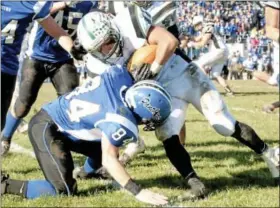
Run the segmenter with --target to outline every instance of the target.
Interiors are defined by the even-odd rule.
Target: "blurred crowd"
[[[198,1],[184,1],[178,2],[179,6],[179,9],[177,13],[178,17],[178,23],[180,33],[189,36],[196,36],[197,34],[194,30],[192,24],[193,17],[199,15],[203,16],[205,21],[209,21],[214,22],[215,33],[223,37],[226,42],[230,44],[239,43],[244,44],[244,49],[243,53],[237,50],[232,52],[228,60],[228,63],[225,67],[225,73],[229,79],[252,79],[251,73],[253,70],[266,71],[270,74],[272,73],[272,64],[273,60],[271,55],[273,51],[273,46],[271,42],[264,34],[263,28],[265,24],[263,8],[259,4],[259,2],[255,1],[210,1],[200,0]],[[192,48],[187,50],[188,55],[195,60],[202,54],[208,52],[208,48],[206,46],[205,48],[199,49]],[[246,72],[246,76],[244,77],[244,72]]]

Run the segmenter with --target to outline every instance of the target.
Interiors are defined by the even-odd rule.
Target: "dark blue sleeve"
[[[33,11],[34,11],[34,15],[33,20],[36,20],[41,21],[48,17],[50,15],[50,11],[52,7],[53,4],[52,1],[41,2],[39,1],[35,3],[34,2]]]
[[[138,137],[138,130],[137,133],[130,130],[129,128],[122,125],[118,123],[112,122],[105,122],[100,124],[99,123],[98,127],[107,137],[110,143],[115,146],[118,147],[120,147],[127,143],[137,141]]]

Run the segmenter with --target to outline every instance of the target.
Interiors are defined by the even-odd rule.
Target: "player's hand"
[[[195,42],[191,41],[187,43],[187,47],[190,48],[194,47],[194,43]]]
[[[75,39],[74,43],[73,47],[72,47],[70,52],[74,59],[79,60],[77,61],[82,61],[84,56],[88,53],[87,52],[80,43],[76,40]]]
[[[146,189],[142,189],[135,197],[140,201],[146,203],[147,203],[158,206],[161,205],[166,205],[168,203],[167,199],[168,201],[167,197],[164,196],[153,192]]]
[[[133,77],[136,82],[138,81],[150,79],[153,79],[155,75],[150,69],[151,68],[151,64],[143,63],[144,64],[134,65],[132,68],[131,73]]]

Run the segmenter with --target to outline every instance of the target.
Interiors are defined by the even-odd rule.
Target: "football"
[[[133,66],[141,64],[146,63],[152,64],[155,58],[156,54],[157,46],[155,45],[146,45],[148,46],[144,46],[135,51],[129,60],[128,65],[127,63],[127,68],[130,72],[132,71],[134,67]]]

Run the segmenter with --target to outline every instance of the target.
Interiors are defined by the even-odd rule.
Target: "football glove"
[[[81,61],[83,60],[84,55],[88,54],[87,53],[87,52],[80,43],[76,40],[75,39],[73,47],[71,49],[70,53],[74,59]]]
[[[136,82],[139,81],[143,80],[152,79],[157,75],[155,74],[150,70],[151,68],[151,64],[145,63],[141,64],[132,66],[132,68],[131,73],[133,77]]]

